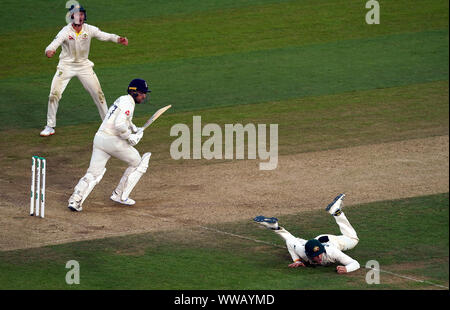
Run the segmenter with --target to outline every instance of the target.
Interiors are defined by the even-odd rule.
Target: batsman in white
[[[47,124],[40,134],[42,136],[49,136],[55,134],[56,118],[59,102],[66,87],[71,79],[75,76],[79,79],[83,86],[89,93],[97,106],[101,118],[103,121],[108,109],[104,94],[98,79],[93,69],[94,63],[88,59],[90,49],[91,39],[96,38],[102,41],[111,41],[127,46],[128,42],[127,38],[121,37],[115,34],[103,32],[98,28],[85,23],[87,18],[86,11],[82,6],[76,6],[72,5],[69,11],[71,15],[72,22],[62,28],[53,41],[46,48],[45,53],[48,58],[53,57],[58,47],[61,46],[62,50],[59,56],[59,61],[56,72],[52,80],[48,103]]]
[[[82,204],[91,192],[96,184],[100,182],[106,170],[107,161],[113,156],[125,162],[129,165],[116,188],[113,192],[110,198],[114,201],[126,205],[132,205],[136,202],[129,197],[129,195],[138,182],[141,177],[147,170],[151,152],[146,153],[141,157],[138,151],[133,147],[139,142],[143,135],[143,131],[136,127],[132,121],[135,105],[146,102],[147,97],[147,93],[151,92],[148,88],[146,81],[141,79],[133,79],[128,86],[128,95],[120,96],[109,109],[106,116],[98,130],[95,136],[93,144],[93,150],[89,167],[85,176],[83,176],[75,187],[74,191],[69,200],[68,208],[73,211],[82,211]]]
[[[278,219],[261,216],[254,217],[254,221],[272,230],[286,241],[286,245],[293,261],[289,266],[290,268],[304,267],[308,265],[328,265],[337,263],[336,271],[340,274],[348,273],[360,269],[360,264],[355,260],[342,252],[352,249],[358,244],[359,240],[358,236],[341,209],[341,204],[346,194],[340,194],[326,207],[326,211],[332,214],[338,225],[342,234],[338,236],[328,234],[320,235],[313,239],[307,240],[295,237],[282,227],[278,226]]]

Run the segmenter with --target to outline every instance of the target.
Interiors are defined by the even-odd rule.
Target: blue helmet
[[[74,13],[81,12],[85,13],[84,14],[84,21],[88,20],[87,19],[87,13],[84,7],[80,5],[71,5],[70,9],[69,7],[69,11],[71,14],[71,18],[73,21],[74,17]]]
[[[129,95],[130,94],[137,91],[137,92],[146,93],[151,92],[152,91],[148,89],[148,86],[145,80],[141,79],[133,79],[129,84],[127,91]]]

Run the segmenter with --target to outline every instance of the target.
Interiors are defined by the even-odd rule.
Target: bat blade
[[[146,128],[158,118],[166,111],[170,108],[171,108],[171,104],[160,109],[153,114],[147,121],[143,126],[141,129],[141,131],[145,130]]]

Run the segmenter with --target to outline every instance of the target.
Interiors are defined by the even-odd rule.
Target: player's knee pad
[[[147,171],[148,167],[149,159],[150,161],[151,153],[149,152],[143,155],[140,163],[137,168],[137,171],[141,172],[143,174]]]
[[[79,181],[75,188],[75,193],[82,196],[86,190],[90,187],[91,184],[95,182],[95,177],[90,173],[88,173],[82,177]]]
[[[70,198],[77,201],[81,200],[81,205],[93,189],[100,181],[103,177],[104,173],[106,172],[106,168],[104,168],[101,173],[97,174],[94,174],[90,172],[86,173],[86,175],[82,177],[76,186],[73,194]]]
[[[134,188],[140,179],[143,174],[147,171],[149,161],[151,156],[151,152],[148,152],[143,155],[139,164],[134,171],[131,172],[126,179],[121,198],[122,200],[126,200],[131,192]]]

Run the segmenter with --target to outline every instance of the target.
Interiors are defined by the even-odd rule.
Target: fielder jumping
[[[288,266],[292,268],[303,267],[307,265],[328,265],[337,263],[336,271],[340,274],[349,273],[360,268],[359,263],[354,259],[343,253],[343,251],[352,249],[358,244],[359,240],[358,236],[341,209],[341,204],[346,194],[340,194],[326,207],[326,211],[332,214],[341,231],[342,235],[338,236],[326,234],[317,236],[313,239],[307,241],[303,239],[295,237],[282,227],[278,226],[278,219],[261,216],[254,217],[254,221],[272,230],[286,241],[287,248],[294,262]]]
[[[98,79],[93,69],[94,63],[88,59],[90,49],[91,39],[95,38],[102,41],[111,41],[127,46],[128,42],[127,38],[121,37],[115,34],[103,32],[98,28],[85,23],[87,18],[86,11],[82,6],[76,6],[72,5],[70,9],[72,23],[68,24],[60,31],[52,42],[46,48],[45,53],[48,58],[52,58],[60,45],[62,47],[56,72],[52,80],[48,103],[47,124],[44,129],[40,133],[41,136],[49,136],[55,134],[56,118],[59,102],[66,87],[71,79],[75,76],[79,79],[83,86],[89,93],[97,106],[101,119],[103,120],[108,109],[104,94]]]
[[[132,205],[136,202],[128,196],[131,192],[147,169],[151,153],[146,153],[141,157],[138,151],[133,147],[139,142],[143,135],[143,131],[140,131],[132,122],[135,104],[145,103],[147,97],[147,93],[151,92],[148,88],[146,81],[141,79],[133,79],[128,86],[128,95],[120,96],[109,109],[104,119],[95,136],[93,144],[93,150],[89,167],[85,176],[81,178],[75,188],[73,193],[69,199],[68,208],[73,211],[82,211],[82,204],[91,192],[95,185],[99,183],[106,171],[105,167],[111,155],[125,162],[129,165],[116,188],[112,193],[110,199],[121,204],[128,205]]]

